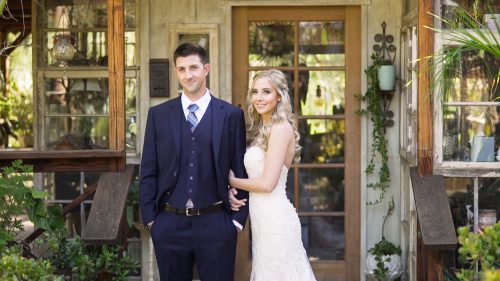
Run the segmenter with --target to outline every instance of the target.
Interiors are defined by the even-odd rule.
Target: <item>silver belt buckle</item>
[[[186,216],[194,216],[193,212],[194,208],[186,208]]]

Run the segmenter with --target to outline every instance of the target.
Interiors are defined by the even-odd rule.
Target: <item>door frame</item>
[[[354,164],[345,166],[345,180],[352,188],[345,188],[345,230],[344,234],[346,238],[345,247],[345,258],[344,262],[327,261],[313,262],[313,267],[317,273],[334,270],[345,271],[345,280],[360,280],[361,270],[361,180],[362,176],[361,171],[361,119],[355,110],[346,111],[346,138],[350,135],[350,140],[346,140],[345,154],[355,158]],[[362,36],[363,32],[362,23],[362,6],[307,6],[308,9],[317,9],[322,11],[326,9],[333,9],[325,20],[331,19],[332,15],[343,18],[345,22],[345,43],[350,55],[346,52],[346,76],[346,90],[345,103],[355,104],[355,108],[360,109],[360,101],[357,97],[361,92],[362,73],[361,68],[364,61],[362,57]],[[226,93],[247,92],[247,84],[235,80],[234,72],[239,70],[242,61],[236,61],[237,57],[233,56],[235,41],[233,31],[238,27],[233,25],[233,18],[238,17],[238,24],[245,24],[249,19],[237,11],[243,9],[259,9],[260,20],[267,20],[261,18],[267,18],[272,16],[272,20],[288,20],[291,13],[302,15],[300,9],[304,9],[304,6],[278,6],[283,10],[287,10],[287,13],[270,13],[268,9],[276,6],[265,5],[259,6],[237,5],[230,5],[226,22],[228,27],[227,38],[228,58],[226,62],[227,76]],[[239,275],[248,276],[251,270],[249,242],[250,238],[248,221],[245,229],[238,237],[239,242],[236,260],[236,280],[240,280]],[[244,95],[236,95],[231,95],[233,103],[246,111]],[[244,52],[248,52],[248,46],[238,45]],[[302,20],[309,20],[305,16]],[[236,88],[237,83],[241,88]],[[322,20],[315,18],[311,20]]]

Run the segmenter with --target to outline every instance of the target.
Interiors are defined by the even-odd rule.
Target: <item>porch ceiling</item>
[[[8,0],[5,8],[0,19],[0,32],[5,33],[10,32],[14,32],[25,31],[25,33],[29,33],[31,31],[32,13],[32,0]]]

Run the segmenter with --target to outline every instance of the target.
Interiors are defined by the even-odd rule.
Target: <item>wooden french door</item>
[[[294,163],[289,175],[287,186],[288,197],[298,211],[302,226],[302,238],[316,276],[318,280],[360,280],[360,117],[356,113],[360,103],[356,96],[360,94],[361,74],[361,51],[360,6],[261,7],[234,7],[232,11],[232,84],[233,103],[247,110],[246,96],[251,77],[258,71],[273,68],[279,69],[288,75],[294,111],[301,136],[302,153],[300,163]],[[236,280],[248,280],[251,267],[251,234],[248,225],[239,237],[236,271]]]

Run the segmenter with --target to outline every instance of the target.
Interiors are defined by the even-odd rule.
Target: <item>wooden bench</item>
[[[122,228],[125,222],[125,215],[127,198],[134,172],[134,165],[127,165],[125,172],[112,172],[102,173],[98,182],[97,190],[94,197],[87,223],[82,236],[82,240],[89,244],[111,244],[126,238],[122,237]]]

